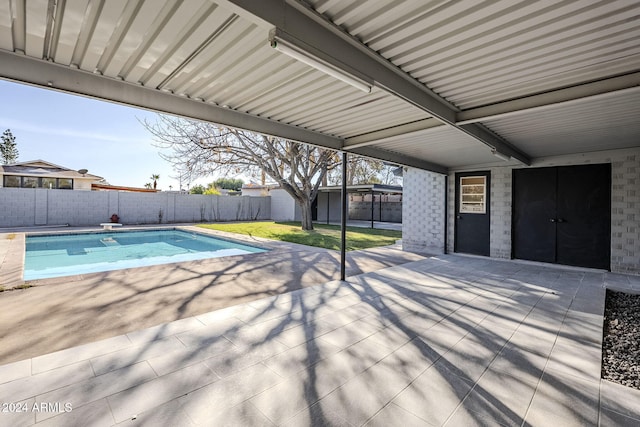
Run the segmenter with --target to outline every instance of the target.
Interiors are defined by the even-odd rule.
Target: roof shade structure
[[[507,162],[529,164],[542,157],[640,146],[640,6],[638,0],[492,1],[421,0],[349,2],[333,0],[109,0],[0,0],[0,78],[241,128],[442,173],[457,168]],[[329,67],[372,85],[369,93],[271,47],[275,39],[294,46]]]

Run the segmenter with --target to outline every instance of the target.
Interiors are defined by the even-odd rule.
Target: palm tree
[[[157,174],[152,174],[151,178],[149,179],[153,180],[153,188],[154,190],[157,189],[157,180],[161,177]]]
[[[145,188],[150,189],[152,188],[152,184],[151,183],[147,183],[143,186],[145,186]]]

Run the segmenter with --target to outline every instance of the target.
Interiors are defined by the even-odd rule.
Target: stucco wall
[[[296,205],[294,200],[285,190],[279,189],[273,189],[270,191],[271,203],[271,219],[275,221],[294,221],[295,217]]]
[[[118,192],[112,191],[80,191],[8,188],[0,188],[0,227],[15,227],[41,225],[96,225],[103,222],[108,222],[111,215],[115,212],[124,224],[140,224],[211,221],[264,220],[271,218],[271,197],[239,197],[194,195],[167,192],[151,193]]]

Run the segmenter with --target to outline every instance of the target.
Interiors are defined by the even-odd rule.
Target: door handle
[[[562,218],[558,218],[557,221],[558,223],[562,223],[566,222],[566,220]]]
[[[554,218],[550,218],[550,222],[552,223],[556,223],[558,221]]]
[[[462,219],[462,216],[461,215],[457,215],[456,218],[458,219]]]

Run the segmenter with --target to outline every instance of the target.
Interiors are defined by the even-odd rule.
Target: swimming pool
[[[254,253],[267,251],[264,249],[204,235],[175,229],[165,230],[125,231],[100,233],[69,234],[26,236],[25,251],[24,280],[31,280],[107,271],[138,267]]]

